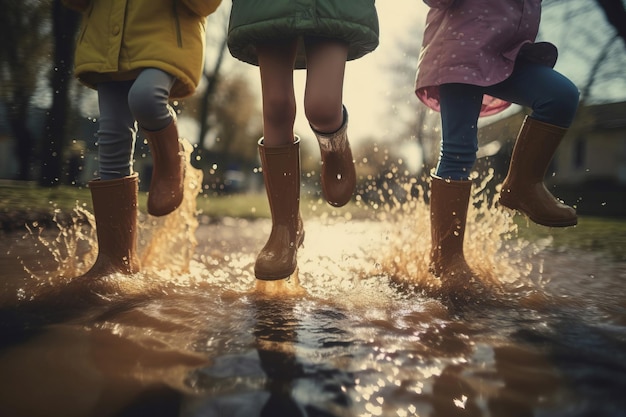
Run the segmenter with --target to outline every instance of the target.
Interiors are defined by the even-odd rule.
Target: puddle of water
[[[623,416],[626,386],[626,307],[624,293],[625,263],[597,252],[553,250],[549,238],[531,243],[520,238],[511,214],[479,204],[470,208],[466,244],[467,262],[488,282],[496,282],[504,287],[497,305],[477,303],[457,312],[427,293],[438,282],[426,268],[430,243],[428,206],[418,197],[397,208],[382,210],[374,220],[348,220],[345,216],[305,219],[306,241],[298,256],[299,272],[288,280],[269,283],[256,282],[252,272],[254,261],[272,226],[268,220],[225,219],[218,224],[198,225],[194,201],[202,178],[188,168],[186,204],[170,217],[141,217],[139,249],[144,269],[133,277],[112,276],[107,287],[79,289],[71,295],[57,290],[51,308],[29,315],[14,304],[34,305],[48,289],[61,289],[95,260],[95,241],[89,213],[78,209],[76,223],[59,230],[10,235],[2,245],[3,286],[0,319],[5,337],[0,355],[0,415],[15,416],[295,416]],[[91,303],[75,305],[83,290]]]

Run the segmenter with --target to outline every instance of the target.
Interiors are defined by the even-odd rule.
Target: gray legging
[[[100,116],[97,137],[99,165],[99,177],[103,180],[119,178],[130,175],[132,171],[132,162],[138,124],[141,129],[149,131],[158,131],[168,126],[172,119],[168,109],[169,94],[176,78],[163,71],[152,68],[147,68],[141,72],[135,80],[107,82],[99,83],[97,87]]]

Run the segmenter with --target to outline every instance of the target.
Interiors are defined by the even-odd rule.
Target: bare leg
[[[342,96],[343,84],[348,47],[345,43],[336,40],[320,39],[306,39],[307,76],[304,103],[306,117],[315,131],[328,133],[335,132],[342,126],[343,120]]]
[[[343,106],[342,99],[343,83],[348,47],[343,43],[335,40],[307,39],[305,43],[307,58],[307,79],[304,103],[306,116],[314,132],[319,144],[322,163],[321,176],[321,185],[323,194],[327,202],[336,207],[340,207],[348,203],[353,196],[356,186],[356,173],[347,134],[348,116]]]
[[[290,41],[266,43],[257,45],[257,50],[262,88],[264,135],[263,144],[268,147],[274,147],[293,143],[294,139],[293,127],[296,113],[296,107],[293,83],[293,72],[297,46],[296,39]]]

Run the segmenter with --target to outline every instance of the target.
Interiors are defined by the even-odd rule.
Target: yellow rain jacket
[[[170,93],[170,98],[181,98],[192,94],[200,83],[204,61],[206,17],[217,8],[222,0],[64,0],[65,6],[83,12],[82,26],[77,41],[75,57],[75,74],[79,80],[87,86],[95,89],[98,83],[108,81],[133,80],[143,68],[155,68],[160,69],[176,77],[176,81]]]

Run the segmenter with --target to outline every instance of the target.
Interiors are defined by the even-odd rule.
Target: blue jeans
[[[468,180],[472,168],[476,160],[476,153],[478,149],[477,130],[477,123],[484,94],[524,106],[532,109],[531,118],[547,123],[567,128],[571,125],[578,106],[579,96],[578,88],[567,78],[549,67],[532,63],[522,62],[517,65],[511,76],[503,82],[490,86],[484,87],[466,84],[444,84],[440,86],[440,98],[442,129],[442,139],[440,155],[436,171],[436,175],[442,178],[454,180]]]
[[[149,68],[142,71],[135,80],[106,82],[97,85],[100,116],[97,136],[99,169],[99,177],[103,180],[114,179],[130,175],[137,130],[137,123],[142,129],[154,131],[160,130],[168,126],[172,119],[168,109],[169,94],[175,80],[174,76],[157,69]]]

